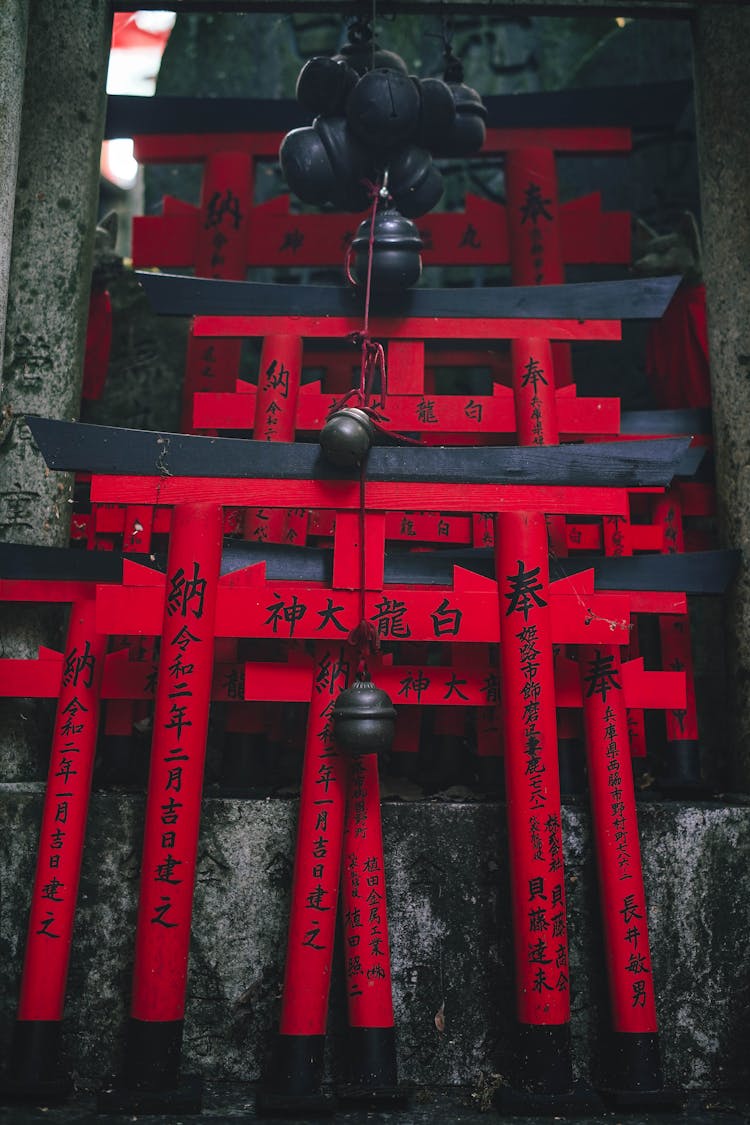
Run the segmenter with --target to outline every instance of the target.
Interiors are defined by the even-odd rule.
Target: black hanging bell
[[[350,26],[348,34],[348,42],[341,49],[340,56],[334,57],[343,57],[351,68],[361,75],[370,70],[384,67],[407,74],[408,69],[403,59],[394,52],[381,48],[372,35],[372,28],[365,22],[359,20]]]
[[[409,139],[415,134],[419,121],[421,99],[418,87],[410,77],[394,70],[380,68],[366,72],[360,78],[346,100],[346,115],[351,128],[364,143],[377,150],[386,151]]]
[[[439,147],[445,135],[454,129],[456,114],[456,106],[450,87],[441,79],[428,77],[423,79],[412,78],[419,88],[421,101],[419,125],[414,140],[417,146],[432,151]]]
[[[456,111],[455,120],[451,128],[445,131],[432,148],[433,154],[437,156],[468,156],[480,151],[485,141],[487,111],[478,92],[463,82],[464,75],[463,66],[460,59],[453,55],[449,47],[446,53],[444,74],[443,78],[452,95]]]
[[[396,711],[388,694],[368,680],[355,682],[352,686],[340,693],[336,700],[333,713],[334,723],[334,737],[339,747],[349,756],[357,757],[363,754],[384,754],[391,746],[395,729]]]
[[[365,149],[351,133],[344,118],[319,116],[310,126],[293,129],[283,139],[278,153],[283,174],[290,189],[302,201],[318,205],[330,203],[343,210],[362,211],[367,206],[369,195],[362,181],[374,175],[373,167]]]
[[[296,86],[296,97],[298,102],[313,113],[333,115],[343,113],[346,98],[358,80],[358,75],[343,58],[332,58],[325,56],[317,56],[308,60],[300,72]]]
[[[345,406],[334,413],[326,422],[320,434],[319,441],[323,454],[328,462],[340,468],[355,468],[362,464],[371,446],[375,431],[374,425],[366,412],[356,407]]]
[[[416,218],[430,211],[440,200],[444,189],[443,178],[427,150],[412,145],[401,149],[393,156],[389,163],[389,179],[388,188],[395,205],[401,213],[409,218]]]
[[[422,248],[422,241],[417,226],[393,207],[376,211],[373,229],[371,287],[373,294],[398,293],[410,287],[420,278],[422,266],[420,252]],[[366,287],[370,239],[371,219],[367,218],[360,223],[351,244],[353,253],[352,272],[358,286]]]

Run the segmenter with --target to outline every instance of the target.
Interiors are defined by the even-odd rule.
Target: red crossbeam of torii
[[[555,169],[555,152],[629,152],[632,142],[629,128],[560,128],[556,129],[489,129],[482,155],[505,154],[511,184],[519,199],[509,198],[508,207],[468,195],[464,212],[434,214],[417,221],[425,245],[424,260],[427,265],[499,265],[529,257],[528,271],[545,282],[562,280],[546,276],[551,269],[558,274],[562,264],[627,263],[630,257],[630,216],[625,212],[602,212],[599,192],[559,205]],[[133,227],[133,256],[136,266],[196,267],[204,231],[213,227],[232,237],[224,227],[224,217],[240,235],[240,253],[246,266],[340,264],[360,217],[351,215],[298,215],[290,213],[288,195],[253,206],[254,163],[259,158],[276,157],[282,134],[184,134],[141,136],[134,138],[135,158],[141,163],[201,162],[205,167],[201,208],[167,196],[160,216],[136,216]],[[527,249],[514,235],[515,224],[534,235]],[[222,241],[212,254],[225,255],[227,242]]]

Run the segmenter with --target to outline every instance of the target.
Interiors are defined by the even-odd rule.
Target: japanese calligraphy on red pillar
[[[175,508],[167,570],[165,602],[157,683],[137,930],[132,1016],[146,1020],[171,1020],[183,1017],[193,892],[214,655],[214,624],[222,532],[221,509],[214,505],[184,505]]]
[[[73,928],[98,727],[100,688],[107,637],[95,633],[95,600],[83,599],[73,603],[63,664],[61,687],[57,705],[31,909],[18,1015],[23,1020],[61,1020]]]
[[[284,988],[280,1030],[283,1035],[320,1035],[325,1034],[342,851],[346,784],[346,763],[333,741],[333,713],[336,697],[349,684],[350,664],[343,647],[319,644],[315,650],[312,696],[309,709],[302,779]]]
[[[377,755],[369,754],[350,760],[342,876],[342,899],[345,969],[350,1025],[358,1027],[390,1027],[393,1023],[390,962],[388,939],[384,863],[380,809]]]
[[[609,958],[609,982],[614,1030],[630,1032],[651,1032],[656,1030],[656,1017],[632,770],[622,686],[619,651],[612,646],[586,648],[580,653],[588,768],[603,923]]]
[[[520,445],[542,445],[557,444],[559,437],[556,413],[555,384],[551,347],[549,340],[528,338],[512,342],[513,381],[518,439]]]
[[[528,1023],[562,1023],[569,1018],[568,954],[553,669],[548,607],[547,541],[544,514],[515,513],[497,517],[496,550],[501,609],[501,652],[510,856],[519,1018]]]

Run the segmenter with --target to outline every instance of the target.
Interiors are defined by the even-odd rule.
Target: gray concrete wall
[[[384,815],[395,1003],[402,1079],[419,1085],[484,1086],[496,1074],[507,1074],[513,1043],[513,996],[506,839],[502,804],[437,802],[386,802]],[[746,939],[750,925],[750,806],[645,804],[640,811],[654,968],[667,1080],[679,1086],[702,1089],[733,1089],[750,1081],[747,1021],[750,981]],[[295,801],[207,799],[204,806],[185,1034],[185,1066],[213,1078],[253,1080],[259,1076],[265,1048],[278,1016],[296,811]],[[128,1001],[140,848],[141,798],[101,792],[93,798],[66,1008],[68,1059],[83,1084],[97,1082],[116,1063]],[[571,940],[571,967],[575,1064],[581,1075],[596,1072],[596,1045],[604,1016],[602,965],[588,818],[583,808],[567,806],[564,819]],[[0,954],[1,1036],[6,1041],[12,1024],[41,804],[41,785],[19,784],[0,787]],[[341,976],[334,976],[330,1073],[335,1073],[338,1045],[344,1034]],[[445,1030],[438,1032],[434,1017],[444,1002]]]

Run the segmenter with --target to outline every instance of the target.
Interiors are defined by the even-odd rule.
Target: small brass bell
[[[365,458],[371,446],[375,431],[374,425],[366,412],[356,407],[346,406],[335,412],[326,422],[320,434],[319,442],[326,460],[340,468],[353,468],[359,466]]]
[[[396,711],[388,694],[369,681],[356,681],[352,686],[340,693],[334,705],[334,737],[340,748],[348,755],[354,757],[370,753],[384,754],[391,746],[395,729]]]

